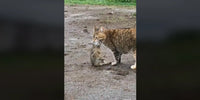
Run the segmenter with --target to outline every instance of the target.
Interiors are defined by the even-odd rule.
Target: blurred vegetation
[[[132,14],[132,17],[136,17],[136,12]]]
[[[83,4],[98,5],[121,5],[130,6],[134,6],[132,5],[136,6],[136,0],[65,0],[65,2],[64,0],[65,4],[71,5],[76,4]]]

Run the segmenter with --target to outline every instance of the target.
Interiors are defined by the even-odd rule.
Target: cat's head
[[[92,43],[97,46],[100,46],[102,43],[102,41],[103,43],[106,38],[105,32],[103,31],[107,30],[105,28],[101,26],[102,27],[98,28],[95,26],[94,25],[93,34],[93,38]]]

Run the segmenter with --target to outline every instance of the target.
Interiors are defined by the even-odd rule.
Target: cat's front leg
[[[114,52],[113,50],[114,58],[115,56],[115,61],[110,64],[114,66],[116,65],[120,63],[121,63],[121,56],[122,54],[115,50]]]

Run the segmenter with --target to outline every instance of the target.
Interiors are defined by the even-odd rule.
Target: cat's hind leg
[[[133,65],[132,64],[130,68],[135,70],[136,68],[136,64]]]
[[[133,53],[133,56],[135,60],[135,63],[133,65],[132,64],[130,68],[136,70],[136,49]]]

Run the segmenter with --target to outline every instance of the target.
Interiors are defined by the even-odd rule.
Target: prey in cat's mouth
[[[92,64],[92,66],[100,66],[109,65],[112,63],[110,62],[106,62],[103,57],[101,53],[101,48],[100,50],[101,43],[98,41],[92,41],[92,42],[88,44],[92,45],[92,47],[90,51],[90,60]]]

